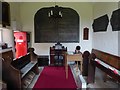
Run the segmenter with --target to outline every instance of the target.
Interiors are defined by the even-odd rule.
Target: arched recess
[[[74,43],[74,42],[78,43],[79,41],[79,17],[78,13],[74,10],[70,8],[62,7],[54,6],[56,7],[47,7],[39,9],[36,13],[34,17],[34,24],[35,36],[34,34],[35,38],[35,43],[53,43],[57,42],[68,43]]]

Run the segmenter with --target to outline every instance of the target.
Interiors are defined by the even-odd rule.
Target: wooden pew
[[[113,71],[112,69],[117,69],[115,70],[120,71],[120,57],[118,56],[113,55],[99,50],[93,49],[92,50],[90,57],[89,56],[90,60],[88,74],[87,82],[90,83],[94,83],[95,79],[94,81],[95,77],[95,69],[96,67],[100,69],[104,72],[105,72],[106,76],[108,75],[118,82],[120,82],[120,76],[119,72],[118,74]]]
[[[28,49],[31,51],[26,55],[14,60],[13,59],[13,54],[12,50],[9,50],[5,52],[1,52],[2,56],[1,60],[2,62],[2,82],[3,80],[6,84],[7,82],[7,88],[8,90],[12,90],[16,89],[17,90],[21,90],[23,87],[24,89],[23,85],[25,80],[25,76],[31,71],[32,71],[36,74],[39,74],[39,72],[37,64],[37,56],[34,52],[34,49],[32,48]]]

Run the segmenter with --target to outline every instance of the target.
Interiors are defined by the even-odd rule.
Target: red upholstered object
[[[69,66],[68,75],[69,76],[68,79],[66,79],[65,74],[65,67],[52,67],[48,66],[44,68],[35,85],[34,86],[33,90],[37,88],[38,89],[39,88],[43,89],[44,88],[65,88],[63,89],[68,88],[74,90],[76,90],[77,87],[73,77],[72,73]]]

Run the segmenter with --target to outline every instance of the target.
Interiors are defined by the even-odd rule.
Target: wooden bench
[[[12,57],[13,53],[12,50],[10,50],[6,52],[2,53],[2,79],[6,84],[7,82],[7,89],[9,90],[10,88],[10,90],[14,89],[19,90],[17,89],[22,90],[20,89],[24,88],[24,82],[26,78],[26,76],[29,72],[33,71],[35,74],[39,74],[39,72],[37,62],[37,56],[34,52],[34,50],[35,49],[31,48],[29,53],[28,54],[17,59],[13,60],[13,55]]]
[[[88,83],[93,83],[95,78],[95,69],[96,67],[102,70],[106,75],[105,76],[109,75],[111,77],[118,82],[120,82],[120,57],[118,56],[113,55],[99,50],[94,49],[93,48],[90,56],[90,60],[88,74],[88,80],[87,78]]]

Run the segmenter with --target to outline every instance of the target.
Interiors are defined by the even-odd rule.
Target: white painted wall
[[[4,42],[8,44],[8,47],[14,47],[14,39],[13,30],[12,30],[5,28],[0,29],[2,30],[2,42]]]
[[[35,52],[39,55],[49,55],[49,50],[51,45],[52,46],[56,43],[34,43],[34,16],[38,9],[39,10],[40,8],[47,7],[55,6],[55,4],[56,4],[63,7],[69,7],[77,11],[80,16],[80,43],[62,43],[66,48],[67,46],[68,51],[74,51],[76,46],[76,45],[80,45],[81,46],[81,50],[82,52],[86,50],[87,50],[91,51],[92,45],[92,30],[91,26],[92,22],[93,12],[92,3],[82,2],[56,2],[58,3],[50,2],[44,2],[46,3],[40,2],[25,2],[21,4],[20,8],[20,12],[21,20],[23,28],[23,31],[28,31],[32,32],[32,45],[35,49]],[[89,40],[83,40],[83,29],[84,27],[88,27],[90,31],[89,32]]]
[[[96,49],[100,50],[116,55],[118,55],[118,31],[112,31],[112,26],[111,28],[110,21],[107,29],[107,32],[99,32],[93,33],[93,45],[92,47]],[[118,10],[118,3],[116,2],[100,2],[102,3],[98,2],[100,3],[94,3],[93,12],[93,17],[96,18],[106,14],[108,14],[109,18],[109,20],[110,20],[112,13],[112,11],[116,10],[117,8]]]
[[[10,6],[10,10],[11,14],[10,12],[11,22],[11,29],[15,31],[21,31],[22,29],[21,23],[20,12],[20,2],[9,2]]]

